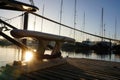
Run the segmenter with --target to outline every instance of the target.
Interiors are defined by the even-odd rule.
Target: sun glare
[[[31,61],[33,57],[33,53],[30,51],[26,51],[25,56],[25,61],[27,62]]]

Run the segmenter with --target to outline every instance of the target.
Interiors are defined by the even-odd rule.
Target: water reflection
[[[79,52],[74,53],[76,52],[68,52],[62,51],[62,55],[63,57],[67,57],[68,55],[68,57],[79,58],[86,58],[93,59],[104,60],[111,61],[120,62],[120,54],[119,53],[109,52],[103,52],[105,51],[98,52],[91,50],[82,50]],[[0,57],[0,67],[3,66],[4,66],[9,63],[11,63],[15,60],[20,60],[21,59],[20,55],[21,57],[21,51],[18,47],[14,46],[10,46],[6,47],[0,47],[0,52],[1,50]]]
[[[21,57],[21,50],[17,48],[19,47],[13,46],[8,46],[6,47],[0,47],[0,67],[3,66],[4,66],[9,63],[11,63],[15,60],[20,60],[21,59],[20,55]]]
[[[111,51],[112,52],[108,51],[110,52],[106,52],[102,51],[104,52],[100,51],[102,52],[98,52],[91,50],[85,50],[87,51],[76,52],[78,53],[72,52],[67,52],[63,51],[63,57],[70,56],[68,57],[79,58],[84,58],[95,59],[102,60],[111,61],[120,62],[120,54],[116,54]]]

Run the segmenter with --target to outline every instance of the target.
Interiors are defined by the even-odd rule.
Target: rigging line
[[[20,15],[13,17],[5,20],[3,21],[8,21],[16,18],[24,15],[25,14],[20,14]]]
[[[42,18],[52,22],[60,25],[66,27],[70,29],[76,30],[76,31],[84,33],[90,35],[101,38],[107,39],[107,40],[120,41],[120,40],[110,38],[101,36],[94,34],[90,33],[77,29],[72,28],[72,27],[58,22],[48,18],[41,15],[34,13],[30,13],[32,14]]]
[[[1,19],[0,18],[0,23],[2,23],[13,29],[19,29],[15,27],[6,22]]]
[[[24,15],[22,15],[20,25],[22,26],[19,28],[23,29],[23,28],[24,24],[23,26],[24,20],[23,22],[24,18]],[[24,12],[21,13],[24,14]]]

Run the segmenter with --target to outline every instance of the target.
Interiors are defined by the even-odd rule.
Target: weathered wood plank
[[[44,69],[41,69],[31,72],[28,73],[23,75],[25,77],[29,77],[27,78],[38,80],[38,79],[45,80],[119,80],[120,78],[120,63],[118,62],[103,61],[97,60],[85,59],[69,58],[65,58],[67,59],[63,59],[67,61],[62,64],[57,66],[57,65],[52,67],[48,67]]]
[[[68,59],[68,62],[73,65],[81,69],[85,72],[93,76],[97,76],[96,77],[110,80],[116,80],[120,79],[119,75],[120,73],[118,71],[114,71],[113,67],[114,69],[114,66],[120,67],[120,63],[116,62],[102,61],[98,60],[84,59]]]

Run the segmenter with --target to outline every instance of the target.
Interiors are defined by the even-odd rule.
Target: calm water
[[[65,57],[67,56],[77,58],[86,58],[95,59],[104,60],[111,61],[120,62],[120,54],[112,54],[114,53],[108,54],[110,53],[104,54],[98,54],[91,51],[87,51],[89,52],[86,52],[82,53],[84,52],[80,53],[68,52],[62,52],[62,56]],[[8,63],[11,63],[15,60],[20,60],[21,50],[19,48],[11,46],[7,47],[0,47],[0,67],[3,66],[4,66]]]
[[[74,58],[84,58],[93,59],[102,60],[109,61],[120,62],[120,54],[115,54],[111,52],[112,53],[109,53],[99,54],[92,51],[84,53],[83,52],[79,53],[69,52],[64,52],[62,53],[64,57],[68,56]]]
[[[0,67],[3,66],[4,66],[9,63],[11,63],[15,60],[20,60],[20,54],[21,56],[20,51],[21,50],[16,47],[10,46],[8,47],[0,47]]]

